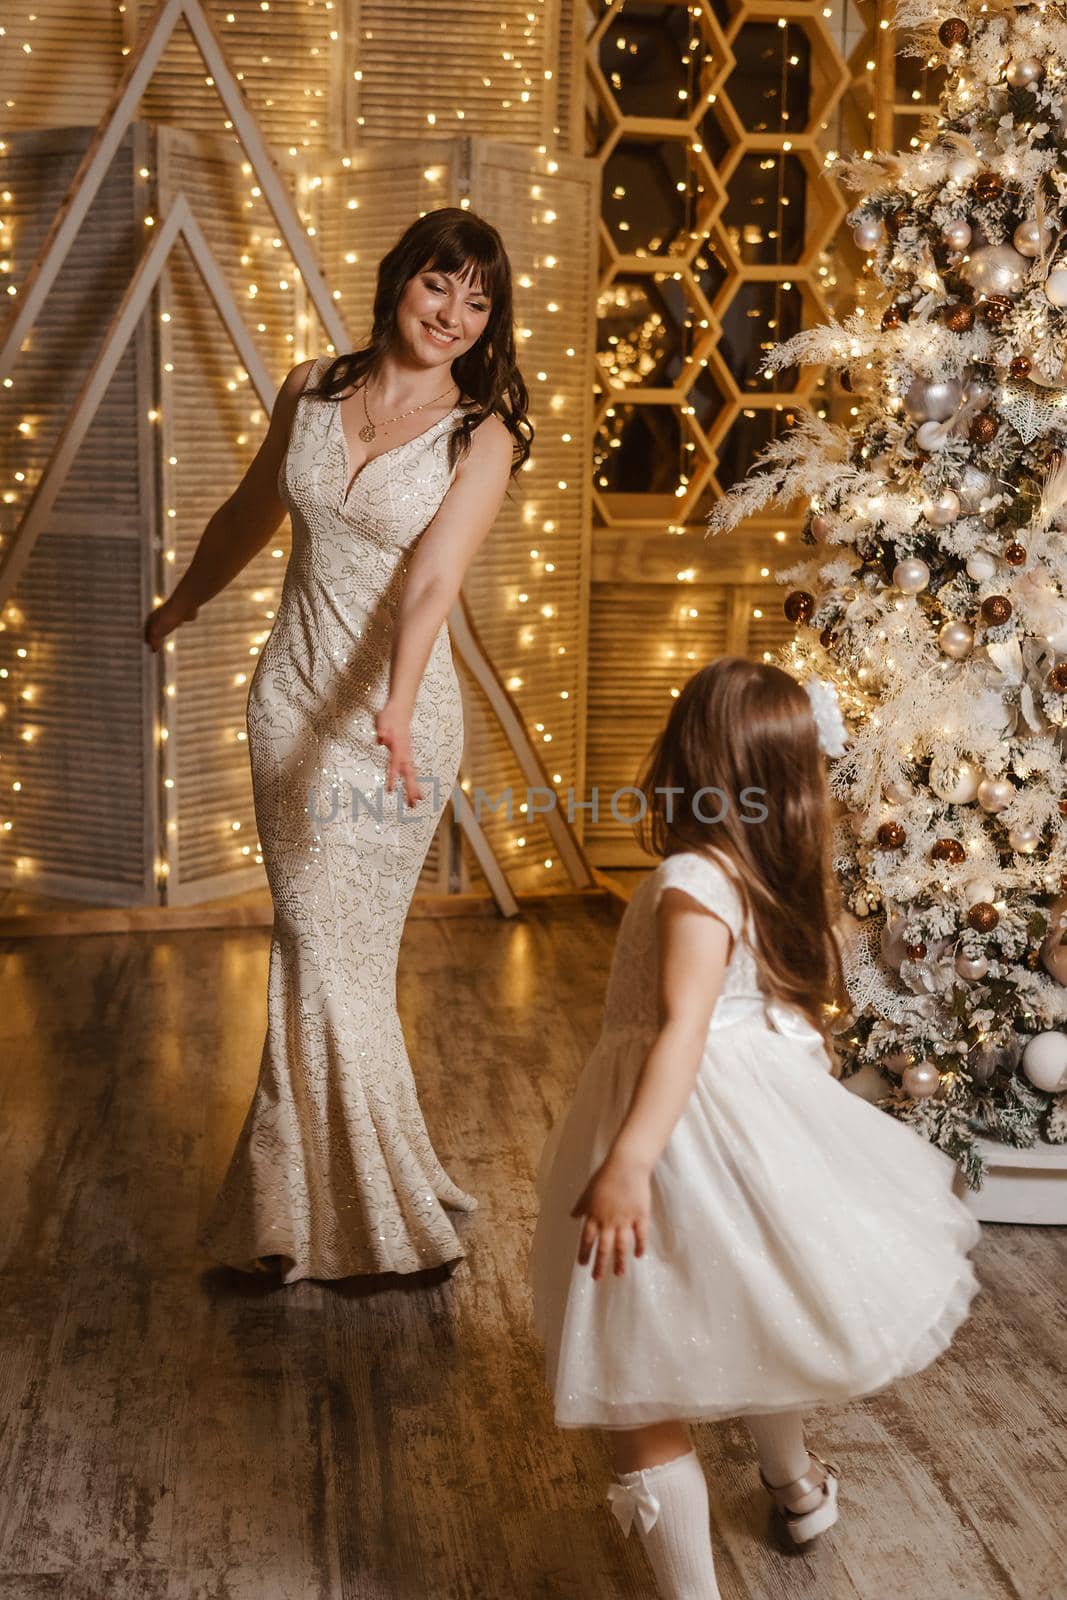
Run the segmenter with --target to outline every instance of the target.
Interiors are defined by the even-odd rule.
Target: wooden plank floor
[[[595,1437],[554,1431],[529,1324],[524,1261],[533,1218],[533,1172],[543,1138],[596,1036],[618,910],[588,901],[534,905],[513,923],[476,918],[410,922],[401,957],[401,1010],[428,1121],[447,1168],[484,1203],[462,1226],[470,1255],[449,1281],[368,1295],[361,1280],[276,1288],[214,1266],[194,1244],[252,1092],[265,1019],[268,934],[257,929],[4,942],[0,947],[4,1289],[0,1349],[0,1600],[620,1600],[652,1593],[636,1538],[625,1544],[602,1502],[607,1473]],[[728,1600],[1056,1600],[1063,1595],[1067,1492],[1064,1421],[1056,1406],[1067,1356],[1063,1230],[987,1227],[977,1259],[984,1290],[953,1351],[931,1369],[873,1400],[823,1416],[810,1441],[843,1465],[843,1520],[811,1555],[785,1554],[767,1544],[767,1510],[741,1423],[701,1427],[698,1442],[709,1473],[721,1590]]]

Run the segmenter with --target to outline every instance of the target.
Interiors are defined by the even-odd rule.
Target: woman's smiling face
[[[398,302],[396,316],[398,336],[416,359],[429,366],[446,367],[475,344],[485,329],[490,313],[490,301],[480,291],[474,274],[464,277],[426,266],[409,279]]]

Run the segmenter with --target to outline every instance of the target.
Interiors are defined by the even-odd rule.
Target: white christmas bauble
[[[812,533],[817,542],[825,542],[832,531],[833,525],[827,516],[819,514],[812,518],[809,526]]]
[[[1014,298],[1022,293],[1031,262],[1010,245],[989,245],[973,251],[961,269],[961,276],[981,295]]]
[[[972,553],[967,559],[966,568],[969,576],[977,582],[983,582],[993,577],[997,569],[996,560],[989,552],[979,550]]]
[[[989,879],[977,878],[967,883],[964,890],[964,896],[965,904],[969,907],[979,903],[992,903],[995,899],[997,891],[995,884]]]
[[[924,561],[915,557],[909,557],[897,564],[893,573],[893,583],[905,593],[915,594],[926,588],[930,577],[930,569]]]
[[[1012,88],[1020,89],[1028,87],[1041,78],[1044,69],[1042,63],[1035,58],[1023,58],[1013,59],[1006,68],[1005,79]]]
[[[931,452],[945,448],[948,442],[943,424],[933,419],[920,424],[915,433],[915,441],[919,448],[927,452]]]
[[[982,500],[987,498],[994,492],[995,480],[992,475],[969,463],[964,468],[957,489],[963,511],[971,514],[978,510]]]
[[[866,252],[871,252],[878,248],[883,239],[883,223],[878,219],[867,219],[857,224],[853,230],[853,237],[858,248]]]
[[[905,780],[888,780],[883,787],[885,796],[891,803],[900,804],[914,797],[915,791],[912,785]]]
[[[950,179],[961,185],[969,183],[976,176],[979,169],[979,164],[976,158],[962,152],[947,163],[947,173]]]
[[[922,511],[928,522],[937,527],[946,527],[955,521],[960,513],[961,505],[957,495],[952,489],[943,489],[936,498],[923,498]]]
[[[964,399],[976,409],[983,408],[991,399],[994,392],[981,378],[973,377],[966,382],[964,389]]]
[[[962,384],[956,379],[935,380],[915,376],[904,397],[904,407],[910,417],[917,422],[946,420],[953,415],[961,403],[963,396]]]
[[[1031,1038],[1023,1050],[1022,1067],[1026,1076],[1035,1087],[1048,1093],[1057,1094],[1067,1089],[1067,1035],[1059,1032],[1044,1032]]]
[[[970,224],[962,219],[955,219],[943,225],[941,237],[943,241],[948,248],[954,251],[961,252],[967,248],[972,238],[972,230]]]
[[[1055,228],[1047,217],[1042,224],[1035,219],[1027,219],[1018,224],[1014,232],[1013,241],[1015,248],[1022,254],[1030,258],[1038,257]]]
[[[1067,924],[1065,917],[1067,910],[1067,896],[1060,896],[1048,909],[1049,924],[1047,933],[1042,943],[1040,960],[1046,971],[1060,983],[1067,986],[1067,944],[1060,942]]]
[[[938,635],[939,645],[943,652],[952,659],[961,660],[970,654],[974,643],[974,628],[966,622],[958,620],[952,620],[942,625]]]
[[[1067,306],[1067,268],[1057,267],[1050,271],[1044,282],[1044,291],[1049,301],[1057,307]]]
[[[913,1099],[923,1099],[935,1095],[940,1085],[940,1075],[936,1066],[928,1062],[920,1062],[906,1068],[902,1076],[902,1083],[905,1090]]]
[[[984,810],[992,814],[998,813],[1006,808],[1011,802],[1015,794],[1014,786],[1007,779],[995,779],[987,777],[980,782],[977,792],[978,802]]]
[[[952,804],[969,804],[975,799],[981,779],[980,769],[973,763],[965,759],[954,766],[947,766],[937,762],[931,764],[929,785],[941,800]]]
[[[1009,830],[1008,839],[1010,847],[1016,852],[1029,854],[1037,850],[1040,844],[1040,830],[1032,825],[1020,824]]]
[[[989,964],[987,959],[984,955],[972,958],[961,953],[956,957],[954,968],[958,976],[969,982],[979,981],[987,974]]]

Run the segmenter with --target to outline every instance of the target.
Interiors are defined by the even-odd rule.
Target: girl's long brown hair
[[[638,780],[647,808],[635,824],[641,847],[660,858],[691,848],[710,856],[729,875],[751,919],[762,988],[767,995],[801,1009],[830,1045],[833,1026],[832,1004],[847,1012],[850,1006],[834,926],[841,907],[831,863],[831,811],[823,758],[808,696],[795,679],[777,666],[726,655],[696,672],[684,686]],[[703,788],[720,791],[699,798],[694,808],[694,797]],[[675,790],[672,814],[668,812],[670,788]]]
[[[528,392],[517,365],[513,321],[513,293],[509,259],[498,231],[479,215],[455,206],[431,211],[414,221],[380,262],[369,343],[361,349],[335,358],[317,383],[304,391],[312,397],[330,401],[372,374],[396,338],[396,309],[408,281],[423,269],[468,276],[490,300],[489,321],[476,343],[452,363],[451,373],[463,396],[474,402],[448,439],[450,468],[469,450],[473,430],[492,413],[500,417],[514,438],[513,476],[529,457],[534,432],[528,418]]]

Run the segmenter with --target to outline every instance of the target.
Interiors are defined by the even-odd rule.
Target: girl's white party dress
[[[750,923],[742,927],[742,903],[724,868],[702,853],[688,851],[667,857],[634,893],[619,927],[600,1037],[580,1077],[572,1107],[548,1139],[538,1176],[541,1205],[531,1260],[536,1328],[542,1337],[558,1425],[632,1427],[667,1418],[692,1419],[817,1408],[872,1393],[932,1362],[967,1315],[978,1281],[968,1255],[980,1237],[979,1225],[953,1191],[954,1161],[908,1127],[859,1097],[834,1077],[822,1040],[801,1012],[761,996]],[[665,888],[678,887],[727,923],[734,937],[693,1092],[653,1172],[647,1252],[616,1279],[609,1266],[599,1282],[576,1259],[581,1222],[569,1214],[626,1114],[638,1072],[657,1033],[657,903]]]

